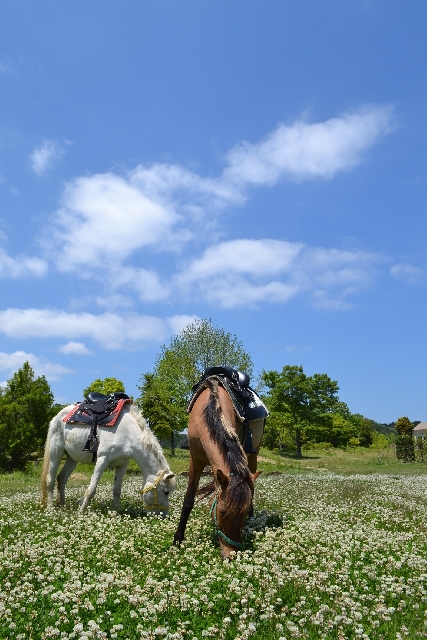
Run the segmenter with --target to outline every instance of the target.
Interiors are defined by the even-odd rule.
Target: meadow
[[[111,513],[112,472],[106,472],[93,505],[84,517],[76,511],[91,469],[80,467],[71,479],[65,509],[46,512],[41,508],[36,466],[29,474],[0,475],[0,638],[28,639],[60,638],[187,639],[220,638],[226,640],[250,638],[269,639],[409,639],[427,636],[427,533],[426,464],[399,465],[391,453],[323,451],[308,452],[301,462],[263,449],[259,466],[265,470],[256,483],[254,518],[245,525],[244,550],[234,555],[231,561],[222,562],[213,535],[207,502],[197,504],[190,519],[185,542],[178,548],[171,546],[186,485],[186,477],[178,476],[178,488],[171,500],[171,516],[166,519],[144,515],[139,496],[140,478],[132,469],[124,481],[121,515]],[[171,462],[177,473],[188,465],[188,452],[182,451]]]

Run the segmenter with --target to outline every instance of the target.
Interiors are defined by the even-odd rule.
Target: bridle
[[[233,540],[226,536],[224,532],[219,529],[218,522],[217,512],[218,504],[218,498],[223,488],[220,486],[217,491],[214,497],[210,510],[210,514],[213,518],[216,534],[226,542],[232,546],[236,547],[238,549],[243,549],[243,544],[239,542]],[[230,477],[234,474],[229,474]]]
[[[155,510],[169,511],[169,507],[162,505],[158,502],[158,491],[157,487],[160,482],[163,478],[167,471],[165,468],[160,474],[153,483],[144,489],[140,490],[140,494],[142,495],[152,490],[153,490],[153,505],[144,505],[144,509],[148,511]]]

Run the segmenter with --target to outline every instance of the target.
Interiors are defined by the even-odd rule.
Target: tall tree
[[[35,378],[34,372],[27,361],[23,366],[14,374],[0,394],[0,470],[5,471],[20,470],[24,469],[28,461],[40,454],[46,437],[49,422],[57,411],[49,384],[44,376]]]
[[[269,407],[272,412],[290,415],[292,427],[295,436],[296,454],[298,458],[302,457],[301,444],[302,429],[309,427],[313,428],[316,424],[321,425],[331,420],[330,413],[337,409],[341,404],[337,395],[339,388],[337,382],[332,380],[325,374],[316,374],[308,377],[304,372],[302,366],[293,366],[285,365],[281,372],[273,371],[263,371],[262,380],[268,390],[266,399]]]
[[[396,440],[396,454],[397,458],[402,460],[405,462],[411,462],[415,461],[415,455],[413,431],[414,426],[407,416],[398,418],[395,426],[398,436]]]
[[[125,390],[123,382],[111,377],[103,379],[103,380],[99,378],[94,380],[88,387],[84,389],[83,394],[85,398],[91,392],[97,392],[102,393],[106,395],[116,392],[124,392]]]
[[[197,381],[205,368],[210,366],[225,365],[244,371],[250,375],[254,369],[249,353],[244,350],[242,344],[236,336],[217,327],[207,320],[196,320],[183,329],[180,333],[173,337],[169,346],[163,346],[155,362],[154,371],[145,373],[141,376],[139,388],[141,393],[137,401],[150,425],[160,437],[171,437],[171,448],[174,449],[175,436],[186,427],[188,419],[186,408],[191,395],[191,388]]]

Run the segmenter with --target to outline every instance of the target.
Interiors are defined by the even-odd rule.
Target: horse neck
[[[140,452],[134,457],[139,466],[145,482],[153,480],[159,472],[165,470],[168,472],[170,471],[168,463],[164,455],[156,450],[155,446],[143,446]]]

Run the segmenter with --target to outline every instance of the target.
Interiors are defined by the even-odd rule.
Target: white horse
[[[140,413],[132,403],[124,404],[123,411],[113,427],[98,425],[98,438],[99,444],[94,471],[80,508],[81,513],[85,511],[95,494],[98,483],[103,472],[110,466],[115,467],[115,474],[113,494],[113,508],[119,512],[122,482],[130,459],[134,459],[140,468],[143,478],[143,488],[140,492],[143,496],[143,505],[145,509],[166,515],[169,509],[168,496],[175,488],[176,481],[174,474],[170,469],[159,443]],[[59,412],[52,420],[49,427],[45,448],[44,461],[41,480],[44,504],[53,509],[54,504],[53,491],[57,472],[65,451],[67,460],[57,477],[58,493],[58,502],[61,507],[65,504],[65,485],[78,462],[92,463],[92,453],[82,451],[89,436],[91,425],[64,423],[63,418],[72,410],[72,404]]]

